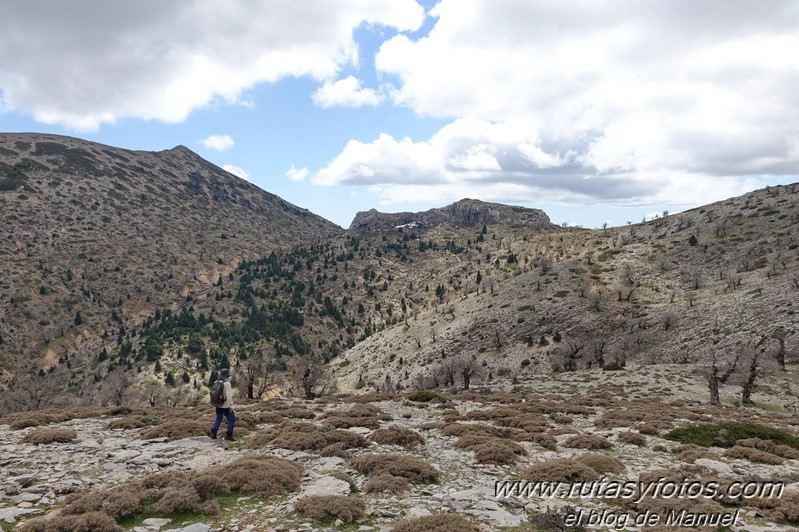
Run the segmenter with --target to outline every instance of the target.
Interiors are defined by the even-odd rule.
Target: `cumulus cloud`
[[[325,108],[336,106],[354,107],[369,106],[374,106],[381,102],[381,96],[372,89],[366,88],[362,88],[359,80],[352,76],[347,77],[333,82],[327,80],[312,96],[313,101],[320,107]]]
[[[231,0],[223,3],[194,0],[175,2],[148,0],[127,3],[86,0],[70,3],[33,1],[4,2],[0,26],[0,90],[5,108],[32,115],[40,122],[63,125],[76,130],[90,130],[123,118],[151,119],[172,123],[183,121],[191,111],[214,101],[247,102],[245,91],[260,82],[271,82],[287,76],[309,76],[317,80],[332,79],[343,65],[356,63],[359,54],[352,31],[363,23],[385,25],[401,31],[418,29],[424,18],[424,9],[413,0],[345,0],[334,2],[254,2]]]
[[[545,0],[441,0],[430,13],[439,18],[428,35],[416,40],[400,34],[383,43],[376,57],[377,74],[397,85],[387,93],[396,105],[406,106],[420,115],[452,120],[429,139],[397,139],[385,134],[370,142],[349,141],[340,154],[312,177],[319,184],[366,184],[386,203],[422,198],[452,199],[479,191],[487,200],[506,196],[521,201],[608,202],[621,205],[671,204],[688,205],[712,201],[762,185],[764,179],[796,176],[799,153],[799,8],[788,0],[757,4],[742,0],[643,2],[635,0],[585,2],[574,0],[553,3]]]
[[[234,165],[226,164],[222,168],[226,171],[236,176],[248,181],[251,179],[249,173],[240,167]]]
[[[225,151],[231,149],[235,144],[234,140],[228,135],[210,135],[200,142],[207,148],[217,151]]]
[[[295,182],[300,182],[304,180],[307,176],[309,172],[307,168],[305,167],[298,169],[293,165],[292,165],[286,173],[286,175],[290,181]]]

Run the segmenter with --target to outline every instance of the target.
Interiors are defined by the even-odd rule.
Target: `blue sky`
[[[214,163],[242,175],[255,184],[346,227],[358,210],[423,210],[468,197],[543,208],[554,221],[586,226],[621,225],[667,210],[674,212],[765,186],[796,181],[799,156],[799,98],[795,90],[799,68],[799,10],[794,2],[707,1],[641,2],[636,0],[592,3],[498,0],[357,0],[254,3],[235,0],[223,4],[199,0],[171,3],[144,0],[131,6],[97,0],[79,0],[66,6],[40,0],[9,0],[0,23],[0,130],[62,133],[129,149],[160,150],[183,144]]]

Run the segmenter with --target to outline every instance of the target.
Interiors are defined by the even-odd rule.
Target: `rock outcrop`
[[[381,213],[374,209],[357,213],[348,230],[349,233],[365,233],[417,227],[428,228],[444,224],[449,224],[462,227],[499,224],[547,229],[554,227],[547,215],[542,210],[487,202],[471,199],[464,199],[450,205],[421,212]]]

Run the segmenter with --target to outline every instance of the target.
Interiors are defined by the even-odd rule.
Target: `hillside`
[[[35,134],[1,134],[0,139],[0,260],[3,266],[0,294],[0,366],[4,371],[31,359],[46,368],[64,357],[94,355],[111,342],[107,338],[124,327],[136,327],[157,308],[178,310],[188,301],[202,299],[209,289],[243,260],[256,258],[299,245],[311,245],[343,231],[339,227],[212,165],[183,146],[160,152],[135,152],[66,137]]]
[[[490,226],[484,249],[463,237],[457,243],[466,247],[459,265],[449,271],[450,278],[435,305],[353,347],[331,371],[343,391],[399,385],[404,388],[464,384],[458,370],[467,362],[474,382],[600,367],[606,364],[705,363],[709,357],[742,351],[752,343],[770,353],[761,362],[767,368],[773,355],[792,356],[799,352],[799,321],[795,309],[799,288],[799,245],[795,230],[799,217],[799,185],[764,190],[648,222],[615,229],[539,232]],[[414,283],[425,282],[427,272],[409,273]]]

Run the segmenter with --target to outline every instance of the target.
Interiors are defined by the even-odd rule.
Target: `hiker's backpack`
[[[226,400],[224,388],[224,380],[216,380],[210,389],[210,402],[212,406],[216,407],[220,407],[224,404]]]

